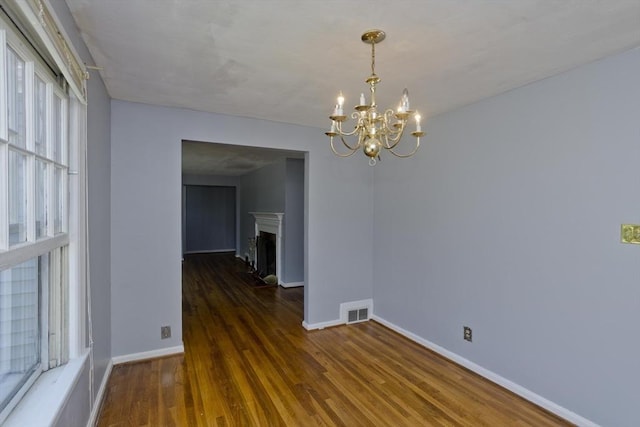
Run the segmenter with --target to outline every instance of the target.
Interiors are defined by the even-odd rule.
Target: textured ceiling
[[[408,87],[412,105],[426,118],[441,113],[640,45],[640,0],[323,0],[66,0],[112,98],[326,128],[339,89],[345,94],[345,106],[355,105],[360,93],[368,91],[364,80],[370,72],[370,47],[359,40],[366,29],[379,28],[387,32],[387,39],[376,48],[376,72],[382,79],[377,92],[379,106],[394,107],[404,87]]]
[[[182,162],[184,174],[209,175],[239,176],[260,168],[284,158],[304,158],[304,153],[300,152],[233,145],[214,143],[190,141],[182,141]]]

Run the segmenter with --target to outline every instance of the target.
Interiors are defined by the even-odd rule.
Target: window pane
[[[69,289],[68,270],[66,267],[68,264],[68,246],[64,246],[56,249],[49,254],[50,267],[49,284],[49,325],[48,323],[49,340],[48,344],[49,368],[54,368],[68,362],[68,324],[69,320],[68,313],[68,297]]]
[[[43,280],[45,286],[48,275],[47,256],[31,259],[8,270],[0,272],[0,411],[4,408],[14,395],[38,367],[40,360],[39,277]]]
[[[47,165],[44,161],[36,160],[35,194],[36,238],[46,237],[47,233],[47,194],[46,177]]]
[[[26,155],[10,150],[9,153],[9,244],[14,245],[20,243],[25,242],[27,237],[26,229],[27,221],[26,217],[27,213],[27,197],[26,174],[26,168],[27,160]]]
[[[25,103],[25,63],[11,48],[7,48],[7,98],[9,138],[10,143],[21,147],[25,147],[25,132],[26,126]]]
[[[54,212],[54,234],[63,233],[63,220],[65,199],[64,186],[64,169],[56,167],[54,175],[54,205],[55,203]]]
[[[56,162],[61,163],[66,163],[66,160],[64,159],[62,133],[63,127],[61,122],[62,118],[62,110],[63,102],[61,98],[56,95],[54,98],[54,103],[52,115],[53,124],[53,128],[54,132],[52,136],[53,138],[53,146],[54,154],[53,158]]]
[[[35,146],[35,150],[37,154],[45,156],[46,154],[46,85],[40,78],[36,76],[35,81],[35,100],[34,104]]]

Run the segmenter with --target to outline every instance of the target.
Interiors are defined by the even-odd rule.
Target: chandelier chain
[[[377,43],[371,43],[372,49],[372,55],[371,68],[372,76],[375,76],[375,44]]]

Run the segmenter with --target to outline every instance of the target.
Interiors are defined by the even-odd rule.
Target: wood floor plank
[[[302,326],[304,289],[260,285],[254,280],[243,263],[230,254],[187,255],[183,270],[183,339],[186,354],[120,365],[113,368],[98,423],[100,427],[129,426],[471,426],[567,426],[571,424],[373,321],[307,332]]]

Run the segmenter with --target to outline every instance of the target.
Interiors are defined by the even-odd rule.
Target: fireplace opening
[[[260,231],[256,239],[256,256],[257,264],[256,269],[260,277],[264,278],[269,275],[276,275],[276,234],[263,231]]]

